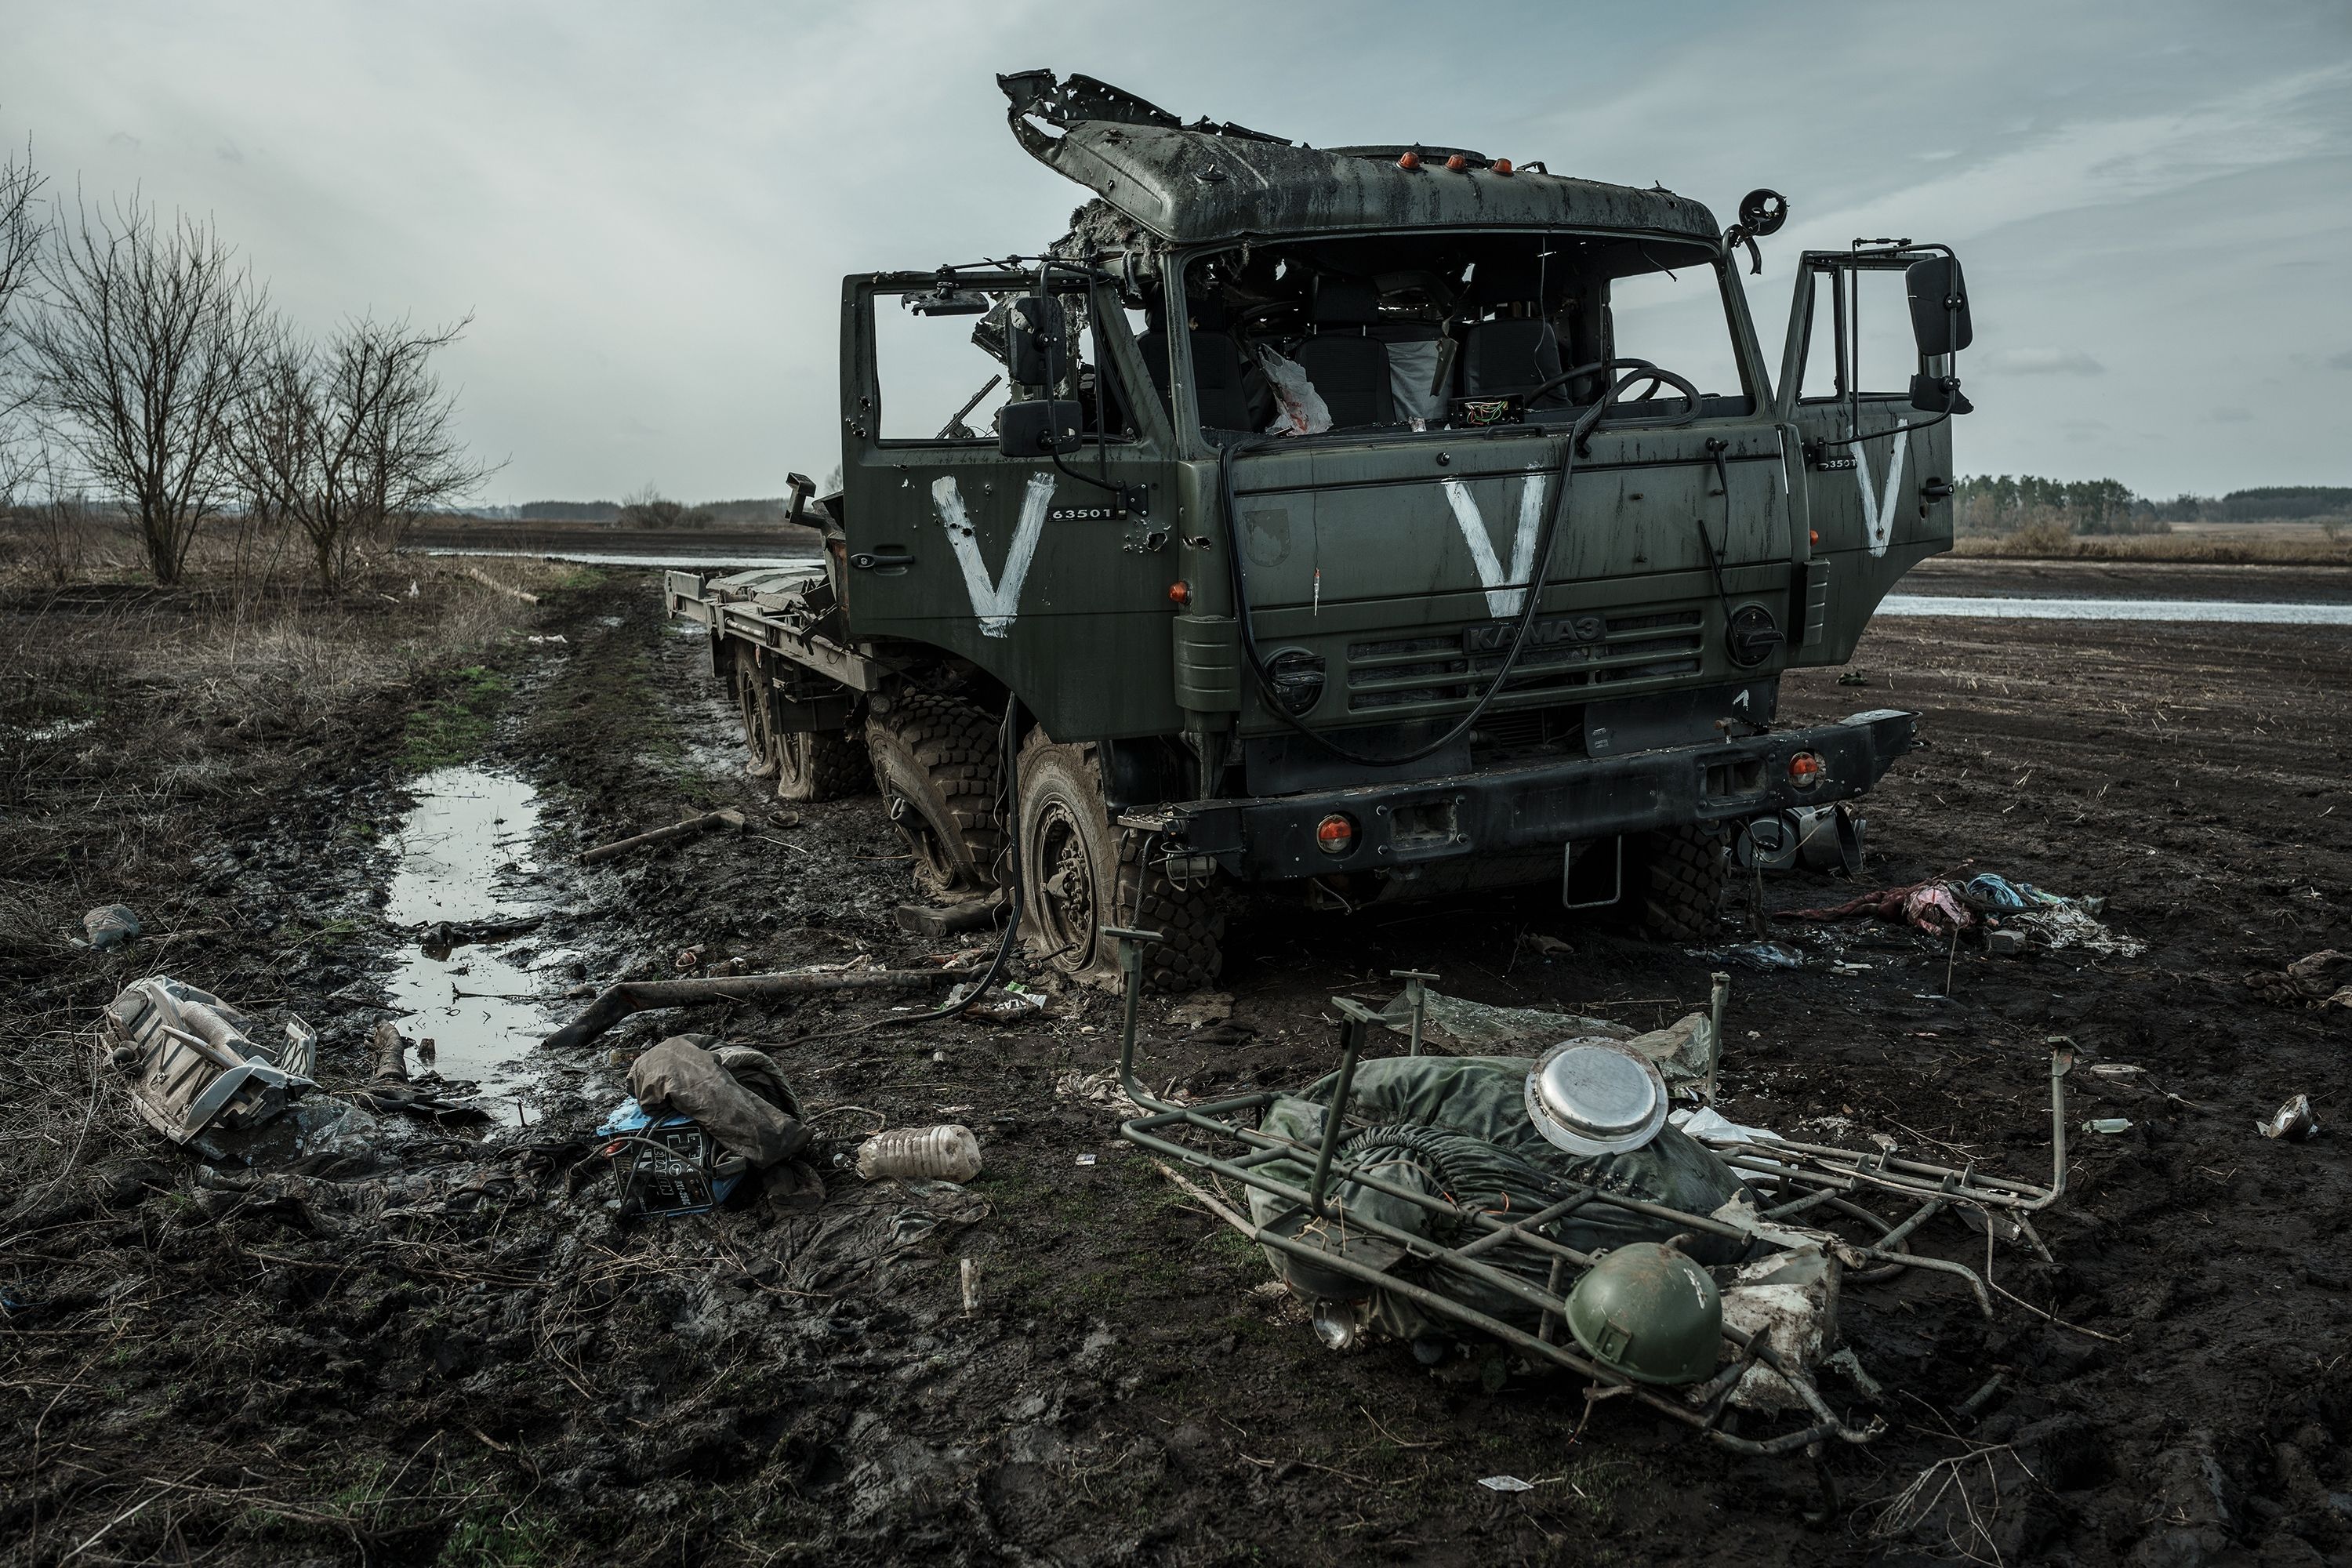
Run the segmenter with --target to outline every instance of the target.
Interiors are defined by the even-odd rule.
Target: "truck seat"
[[[1475,285],[1480,302],[1500,313],[1525,306],[1527,314],[1498,313],[1468,328],[1464,337],[1459,373],[1465,396],[1528,392],[1562,370],[1558,338],[1550,322],[1543,318],[1539,296],[1543,280],[1536,264],[1481,262]],[[1538,400],[1538,406],[1558,407],[1568,402],[1564,390],[1556,388]]]
[[[1196,407],[1203,428],[1241,431],[1253,429],[1238,345],[1228,331],[1222,302],[1210,300],[1196,302],[1192,308],[1188,343],[1192,368]],[[1169,345],[1165,332],[1157,325],[1138,336],[1137,343],[1148,370],[1165,401],[1171,386]]]
[[[1370,331],[1378,319],[1379,295],[1375,286],[1365,280],[1326,276],[1318,277],[1310,307],[1311,331],[1295,355],[1328,406],[1334,427],[1384,425],[1395,422],[1388,350]]]

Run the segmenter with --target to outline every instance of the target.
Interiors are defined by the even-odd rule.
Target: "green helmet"
[[[1705,1269],[1682,1253],[1661,1244],[1642,1241],[1607,1252],[1579,1279],[1567,1299],[1565,1318],[1575,1341],[1599,1363],[1638,1382],[1658,1384],[1686,1384],[1709,1375],[1717,1367],[1722,1327],[1722,1303],[1717,1286]]]

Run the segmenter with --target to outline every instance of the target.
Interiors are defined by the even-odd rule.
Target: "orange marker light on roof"
[[[1458,173],[1466,171],[1469,165],[1465,156],[1458,153],[1448,156],[1444,166],[1450,171]]]
[[[1181,606],[1190,605],[1191,592],[1188,582],[1179,580],[1171,584],[1168,591],[1168,597],[1170,601]]]
[[[1422,166],[1422,161],[1418,153],[1409,150],[1402,153],[1397,160],[1397,167],[1409,172],[1419,170]]]
[[[1514,165],[1508,158],[1499,158],[1493,161],[1491,167],[1493,173],[1507,177],[1514,173]]]

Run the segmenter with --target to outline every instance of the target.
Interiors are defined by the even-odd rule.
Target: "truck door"
[[[1909,389],[1917,361],[1905,286],[1906,266],[1920,258],[1916,251],[1805,252],[1799,270],[1778,397],[1782,428],[1792,429],[1790,489],[1801,494],[1811,539],[1812,596],[1823,605],[1822,630],[1790,650],[1793,664],[1839,664],[1847,660],[1878,603],[1916,562],[1950,548],[1954,482],[1950,416],[1915,408]]]
[[[1086,441],[1057,463],[1046,456],[1007,457],[1001,451],[995,416],[1009,398],[1004,363],[982,342],[1003,342],[987,311],[1035,288],[1034,276],[895,274],[847,279],[843,351],[845,598],[854,637],[909,641],[971,660],[1019,693],[1056,740],[1085,740],[1176,729],[1167,621],[1174,500],[1167,483],[1171,426],[1150,388],[1124,320],[1096,321],[1081,337]],[[1069,678],[1107,665],[1129,673],[1122,683]],[[1118,486],[1151,498],[1142,510],[1117,506]],[[1095,291],[1108,312],[1118,307],[1106,289]],[[1163,693],[1156,708],[1139,693]]]

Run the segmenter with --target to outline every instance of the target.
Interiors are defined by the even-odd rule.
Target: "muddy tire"
[[[773,777],[777,772],[776,738],[767,678],[759,668],[754,650],[739,643],[733,649],[733,661],[729,673],[730,687],[737,705],[745,745],[751,756],[750,770],[753,777]]]
[[[1686,942],[1701,940],[1712,934],[1724,900],[1727,876],[1724,839],[1720,829],[1706,825],[1685,825],[1632,836],[1626,843],[1627,871],[1626,907],[1648,935],[1661,941]]]
[[[914,886],[928,897],[966,896],[994,889],[1003,842],[1000,793],[1001,721],[961,701],[921,693],[905,693],[890,698],[886,710],[868,718],[866,739],[874,777],[889,816],[914,853]]]
[[[1186,993],[1213,984],[1221,971],[1224,917],[1208,888],[1176,886],[1162,870],[1143,863],[1141,842],[1111,824],[1092,747],[1055,743],[1035,731],[1024,744],[1020,763],[1020,850],[1027,902],[1023,927],[1034,954],[1062,972],[1097,984],[1117,983],[1116,949],[1098,931],[1106,924],[1160,931],[1167,940],[1143,950],[1146,987],[1160,993]]]
[[[774,753],[778,796],[794,802],[821,802],[864,793],[874,785],[874,773],[866,738],[862,733],[836,731],[779,731],[775,732]]]

